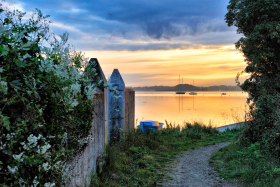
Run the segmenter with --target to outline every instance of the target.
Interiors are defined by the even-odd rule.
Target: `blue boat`
[[[163,125],[165,124],[163,123],[161,123],[157,121],[152,121],[148,120],[146,121],[142,121],[139,123],[141,124],[136,127],[143,130],[141,131],[145,132],[144,133],[148,131],[148,129],[151,131],[157,130],[161,130]]]

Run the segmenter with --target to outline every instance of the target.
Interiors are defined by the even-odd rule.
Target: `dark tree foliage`
[[[248,74],[249,76],[241,86],[238,80],[240,74],[237,75],[237,82],[244,91],[248,92],[252,96],[247,100],[250,104],[252,120],[245,131],[243,138],[252,142],[261,142],[264,148],[270,149],[275,154],[280,155],[280,139],[279,134],[280,130],[279,125],[279,114],[280,68],[280,24],[280,0],[229,0],[228,12],[225,16],[226,23],[230,26],[237,26],[237,33],[245,35],[235,43],[237,49],[243,53],[247,66],[244,72]]]

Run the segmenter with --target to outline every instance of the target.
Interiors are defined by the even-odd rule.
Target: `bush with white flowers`
[[[48,16],[44,16],[38,8],[29,19],[23,20],[24,13],[17,10],[12,11],[0,5],[0,103],[0,186],[58,186],[64,183],[67,177],[63,175],[67,170],[66,162],[74,156],[79,154],[92,139],[90,132],[92,119],[94,90],[95,86],[104,86],[100,81],[92,86],[92,79],[96,74],[94,68],[87,67],[87,60],[82,54],[75,51],[66,45],[68,34],[66,33],[61,36],[61,40],[57,40],[48,30]],[[49,43],[50,47],[44,47],[43,42]]]

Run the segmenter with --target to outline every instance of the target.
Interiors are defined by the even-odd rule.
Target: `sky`
[[[117,0],[20,0],[6,0],[6,3],[10,3],[17,9],[30,13],[37,8],[41,10],[44,15],[50,15],[50,29],[57,35],[61,35],[65,32],[69,33],[68,43],[75,46],[75,50],[83,52],[88,58],[97,58],[106,77],[110,76],[114,69],[118,69],[122,76],[126,86],[176,86],[179,82],[179,74],[185,84],[195,84],[195,86],[228,85],[236,85],[235,80],[237,73],[245,69],[246,65],[243,55],[236,50],[234,45],[242,35],[236,33],[237,27],[228,27],[224,19],[227,12],[227,7],[229,0]],[[244,75],[240,80],[244,80]]]

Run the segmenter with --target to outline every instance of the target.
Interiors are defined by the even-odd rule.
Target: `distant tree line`
[[[231,86],[223,85],[215,86],[203,87],[199,87],[187,84],[180,84],[180,90],[183,91],[241,91],[241,88],[238,86]],[[179,84],[175,86],[154,86],[134,87],[132,88],[136,91],[179,91]]]

